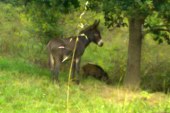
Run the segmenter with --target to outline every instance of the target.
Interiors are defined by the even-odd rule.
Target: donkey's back
[[[47,46],[48,51],[51,56],[52,54],[53,59],[57,60],[58,58],[60,62],[63,60],[64,56],[71,56],[72,50],[69,46],[68,48],[68,43],[67,42],[71,39],[67,38],[68,39],[64,38],[66,39],[59,38],[55,38],[51,40],[50,40]]]

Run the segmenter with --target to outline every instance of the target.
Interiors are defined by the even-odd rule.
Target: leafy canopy
[[[118,27],[128,25],[125,23],[127,23],[126,19],[132,19],[130,18],[137,19],[143,19],[145,20],[144,25],[144,27],[147,33],[149,33],[153,34],[154,40],[159,41],[157,42],[162,43],[164,39],[170,44],[170,4],[170,0],[106,0],[104,1],[103,2],[103,9],[105,16],[106,26],[107,24],[108,28],[116,26]]]

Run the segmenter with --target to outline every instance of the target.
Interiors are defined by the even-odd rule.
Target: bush
[[[143,52],[142,61],[142,80],[141,84],[142,88],[152,91],[158,91],[169,92],[170,88],[170,59],[169,52],[170,46],[166,44],[161,44],[159,45],[150,38],[150,36],[146,38],[144,42]]]
[[[9,4],[5,4],[0,2],[0,28],[1,32],[0,37],[0,51],[1,55],[3,55],[13,57],[20,57],[28,60],[33,61],[37,59],[41,59],[44,58],[44,54],[45,46],[43,43],[42,39],[38,37],[33,26],[33,22],[32,24],[23,12],[23,9],[20,7],[14,7],[13,5]]]

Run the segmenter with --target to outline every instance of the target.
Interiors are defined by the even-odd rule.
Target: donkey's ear
[[[97,28],[100,22],[100,20],[95,20],[93,26],[92,24],[92,28]]]

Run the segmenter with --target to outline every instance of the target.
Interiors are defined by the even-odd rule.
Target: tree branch
[[[170,32],[170,29],[158,28],[153,30],[161,31],[165,31]]]

